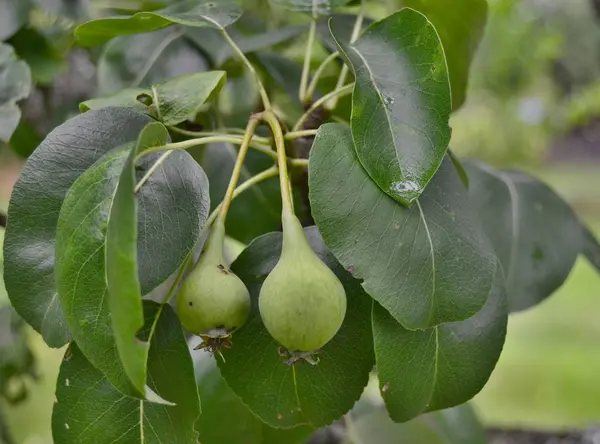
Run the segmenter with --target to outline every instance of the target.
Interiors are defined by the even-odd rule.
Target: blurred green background
[[[600,237],[600,20],[593,0],[490,0],[490,15],[485,36],[473,65],[467,103],[452,119],[453,135],[451,146],[459,155],[480,158],[499,166],[522,168],[543,179],[565,197]],[[487,425],[521,426],[537,429],[577,428],[600,422],[600,277],[582,257],[578,262],[566,283],[553,297],[531,310],[511,316],[505,348],[499,363],[487,386],[473,401]],[[39,381],[28,381],[32,391],[25,402],[17,406],[1,406],[18,444],[51,444],[50,421],[55,380],[64,350],[49,350],[35,333],[28,332],[38,360]],[[12,184],[16,178],[22,162],[0,147],[0,208],[6,209]],[[370,12],[373,17],[383,14],[385,7],[374,7]],[[0,281],[0,305],[6,303],[6,294]],[[4,234],[0,229],[0,244]]]

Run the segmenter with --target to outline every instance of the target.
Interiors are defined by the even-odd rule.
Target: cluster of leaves
[[[333,11],[349,1],[319,0],[276,0],[272,7],[311,13],[310,38],[318,37],[326,51],[344,60],[331,68],[342,85],[330,94],[326,75],[316,85],[314,97],[301,95],[307,71],[293,60],[265,48],[288,49],[308,27],[300,25],[271,29],[231,1],[185,0],[162,9],[91,20],[74,31],[80,45],[105,45],[98,64],[99,91],[105,95],[81,103],[81,113],[54,129],[29,158],[11,198],[5,245],[5,283],[14,308],[53,348],[69,344],[59,376],[52,435],[58,443],[145,442],[205,442],[302,442],[311,432],[338,420],[354,407],[376,367],[380,393],[391,420],[412,424],[397,429],[376,406],[347,427],[349,433],[370,434],[384,423],[393,435],[424,427],[432,442],[464,442],[444,425],[448,417],[422,414],[463,404],[483,388],[501,353],[509,312],[529,308],[551,295],[565,280],[580,252],[600,268],[600,245],[559,195],[531,176],[474,162],[460,162],[448,149],[451,133],[448,118],[464,101],[470,61],[486,20],[485,0],[465,1],[464,17],[448,13],[444,0],[407,0],[404,8],[360,30],[361,19]],[[210,212],[222,199],[242,136],[226,130],[259,109],[266,96],[275,97],[274,108],[287,132],[289,157],[309,157],[308,172],[296,172],[293,182],[298,211],[316,223],[304,231],[313,249],[344,285],[348,301],[347,314],[339,333],[321,350],[319,365],[285,364],[278,352],[279,345],[267,332],[256,308],[260,286],[278,261],[282,245],[277,182],[264,181],[236,199],[226,224],[229,236],[249,244],[230,266],[250,290],[253,308],[249,321],[234,334],[234,344],[219,362],[195,367],[181,325],[170,305],[143,299],[166,300],[162,284],[181,272],[203,238]],[[257,136],[241,177],[254,178],[274,162],[269,138]],[[352,100],[330,105],[336,96],[352,92]],[[343,84],[346,69],[353,71],[355,83]],[[207,145],[191,154],[180,149]],[[257,78],[266,81],[267,91],[256,85]]]

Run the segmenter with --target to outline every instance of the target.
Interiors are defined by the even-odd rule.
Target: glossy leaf
[[[303,444],[313,431],[310,427],[302,426],[291,429],[284,430],[272,428],[262,422],[253,414],[248,409],[229,387],[221,375],[214,359],[207,354],[200,352],[197,356],[197,363],[195,367],[199,393],[205,410],[197,423],[197,428],[200,433],[200,439],[203,444],[299,444]],[[223,418],[227,418],[227,423],[223,423]]]
[[[583,245],[582,252],[591,264],[600,272],[600,243],[589,228],[582,224],[583,236]]]
[[[329,15],[335,8],[343,6],[350,2],[350,0],[269,0],[273,5],[285,7],[291,11],[309,13],[315,15]]]
[[[127,343],[130,337],[116,339],[113,333],[131,333],[132,326],[137,324],[135,317],[129,322],[126,317],[127,313],[122,313],[113,321],[115,314],[109,311],[109,300],[106,276],[107,226],[111,226],[115,192],[128,157],[133,148],[133,143],[112,149],[77,179],[65,197],[58,222],[56,236],[56,273],[57,289],[71,334],[85,355],[120,390],[132,396],[128,375],[124,373],[118,356],[116,342]],[[174,272],[194,246],[208,213],[207,183],[206,176],[186,152],[176,151],[166,157],[157,153],[142,157],[135,170],[141,178],[156,166],[161,174],[153,174],[137,194],[140,204],[138,227],[138,244],[142,289],[150,278],[155,285],[146,290],[152,289]],[[155,256],[143,258],[151,247]],[[143,395],[136,383],[135,395]],[[139,362],[140,355],[127,358]],[[125,308],[121,305],[116,307],[111,303],[110,309]],[[141,377],[138,371],[135,375],[137,384]],[[114,322],[122,322],[115,330]],[[117,275],[125,270],[116,270]],[[129,276],[127,286],[133,278]],[[116,226],[119,230],[127,227]]]
[[[241,7],[228,0],[184,0],[184,1],[171,5],[164,9],[150,12],[141,12],[129,17],[118,16],[99,19],[90,21],[79,26],[75,29],[75,34],[80,44],[84,46],[93,46],[102,44],[116,36],[121,35],[142,33],[159,30],[174,24],[195,27],[211,27],[222,29],[235,22],[242,14]]]
[[[281,197],[278,178],[274,177],[252,188],[235,199],[232,203],[226,223],[226,228],[228,235],[244,243],[248,243],[256,237],[269,232],[279,230],[281,226]],[[210,184],[210,194],[213,210],[223,200],[237,154],[237,149],[230,144],[209,144],[203,151],[201,163],[208,177]],[[268,168],[272,165],[272,160],[260,153],[251,152],[248,153],[240,178],[240,182],[246,180],[253,175]],[[249,219],[253,223],[248,223]]]
[[[506,293],[503,274],[499,267],[489,299],[482,310],[474,316],[464,321],[444,324],[429,329],[410,331],[402,327],[388,312],[375,302],[373,308],[373,334],[380,387],[390,417],[397,422],[406,421],[424,412],[442,409],[461,404],[470,399],[482,389],[491,374],[501,353],[505,338],[507,321]]]
[[[122,36],[116,38],[106,45],[98,62],[97,73],[99,94],[106,95],[128,88],[149,87],[154,84],[182,75],[206,71],[209,66],[200,52],[182,35],[182,30],[176,27],[166,29],[140,35]]]
[[[55,256],[54,252],[56,228],[59,214],[65,195],[75,180],[101,156],[116,146],[135,141],[142,128],[152,120],[126,109],[104,109],[78,116],[64,123],[51,132],[28,160],[14,188],[9,208],[11,217],[7,228],[4,249],[5,283],[11,302],[21,317],[40,333],[48,345],[59,348],[70,340],[68,330],[57,294],[54,274]]]
[[[138,278],[137,247],[138,235],[137,231],[135,158],[148,147],[164,145],[168,139],[168,132],[162,124],[157,122],[148,124],[141,132],[136,144],[127,155],[112,201],[110,202],[105,244],[105,273],[111,324],[118,353],[126,375],[137,391],[143,396],[146,383],[146,368],[149,344],[138,339],[136,335],[144,324],[141,287]]]
[[[484,228],[495,249],[506,275],[509,306],[511,311],[523,310],[540,302],[549,296],[562,285],[570,272],[581,249],[582,241],[579,221],[570,206],[545,184],[526,174],[514,171],[500,171],[482,163],[468,162],[464,164],[470,181],[469,194],[471,200],[478,210]]]
[[[389,417],[385,410],[381,408],[377,408],[357,418],[352,425],[352,433],[348,434],[345,444],[354,444],[353,439],[363,442],[370,442],[378,444],[397,444],[401,443],[420,444],[485,444],[486,440],[485,432],[472,409],[465,404],[454,408],[422,415],[406,423],[394,423]]]
[[[452,102],[454,111],[464,103],[466,96],[470,65],[483,35],[487,19],[488,7],[486,0],[464,0],[448,8],[448,4],[443,0],[402,0],[403,5],[414,9],[424,14],[435,27],[440,36],[447,58],[449,74],[452,87]]]
[[[71,348],[62,364],[57,384],[57,401],[54,405],[52,420],[53,437],[55,442],[65,444],[107,444],[111,443],[134,444],[154,443],[195,444],[199,441],[193,426],[200,414],[200,406],[195,383],[192,363],[179,321],[171,308],[166,306],[158,321],[149,354],[148,367],[149,380],[153,390],[162,396],[176,402],[175,406],[154,404],[124,395],[115,389],[103,374],[93,366],[75,344],[71,344]],[[156,315],[158,306],[150,302],[145,302],[147,326],[151,323]]]
[[[291,39],[302,33],[307,28],[303,26],[289,26],[272,30],[262,33],[246,35],[232,28],[228,32],[239,48],[245,54],[249,54],[274,46]],[[213,66],[220,67],[228,60],[237,57],[237,55],[218,30],[207,28],[190,28],[186,30],[186,36],[198,46],[211,59]]]
[[[212,96],[220,91],[224,84],[226,73],[222,71],[212,71],[185,75],[168,80],[157,84],[148,89],[137,88],[124,90],[111,96],[89,100],[80,104],[80,110],[85,111],[110,106],[119,106],[130,107],[145,112],[166,125],[175,125],[182,122],[199,111],[200,107]],[[143,98],[147,100],[146,104],[142,103]]]
[[[373,356],[370,316],[370,299],[355,280],[341,267],[326,250],[315,226],[305,230],[309,241],[319,256],[334,271],[345,287],[348,301],[346,317],[340,330],[319,354],[320,362],[314,366],[302,362],[289,367],[278,353],[279,345],[269,334],[264,327],[257,308],[257,298],[263,281],[276,264],[280,255],[282,238],[280,233],[267,234],[253,241],[232,265],[232,270],[243,280],[250,290],[254,308],[249,320],[233,337],[233,348],[224,352],[225,362],[219,362],[219,367],[227,383],[249,409],[264,422],[274,428],[291,428],[301,425],[306,425],[316,428],[324,426],[339,418],[353,406],[363,391],[374,363]]]
[[[0,141],[8,142],[20,122],[21,112],[16,102],[23,99],[29,95],[31,88],[31,74],[28,66],[23,60],[17,60],[13,48],[0,42]]]
[[[27,22],[31,5],[30,0],[0,0],[0,41],[6,40],[19,30],[19,28]]]
[[[444,159],[450,138],[449,117],[452,109],[450,87],[444,51],[435,29],[425,16],[408,7],[378,22],[373,23],[354,44],[350,45],[340,39],[336,40],[342,53],[354,71],[356,79],[353,95],[352,122],[352,134],[357,154],[363,166],[370,176],[385,193],[405,204],[411,204],[421,195]],[[336,22],[332,21],[332,32],[335,37],[338,33]]]
[[[312,147],[309,166],[309,182],[312,213],[326,243],[343,266],[352,270],[354,277],[364,280],[363,288],[388,311],[400,324],[409,329],[421,329],[447,322],[463,320],[470,317],[482,308],[489,294],[496,268],[496,258],[492,247],[486,237],[475,212],[470,208],[466,191],[450,160],[446,158],[438,172],[421,197],[408,209],[382,192],[363,169],[354,152],[349,127],[339,124],[322,125]]]

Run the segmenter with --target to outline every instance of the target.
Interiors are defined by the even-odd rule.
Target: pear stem
[[[218,218],[220,222],[224,224],[239,178],[247,152],[254,135],[255,130],[260,122],[260,119],[255,116],[251,116],[246,128],[245,134],[240,147],[236,161],[225,196],[222,202]]]
[[[275,144],[277,149],[279,174],[283,209],[288,211],[294,214],[292,195],[287,166],[287,159],[285,149],[285,142],[283,132],[280,124],[274,113],[270,111],[266,111],[260,114],[260,118],[270,126]]]

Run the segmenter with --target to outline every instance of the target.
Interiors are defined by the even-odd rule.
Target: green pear
[[[207,241],[207,245],[197,264],[182,285],[177,302],[177,311],[182,324],[190,332],[200,336],[211,336],[218,332],[228,334],[240,327],[245,323],[249,315],[251,303],[248,290],[245,285],[229,268],[225,263],[223,256],[223,247],[225,232],[223,223],[216,222]]]
[[[346,311],[346,296],[344,288],[338,278],[316,255],[307,240],[300,222],[291,211],[284,210],[282,217],[283,227],[283,242],[282,251],[279,261],[264,282],[259,295],[259,309],[264,325],[273,338],[290,351],[309,352],[317,351],[333,338],[343,323]]]

